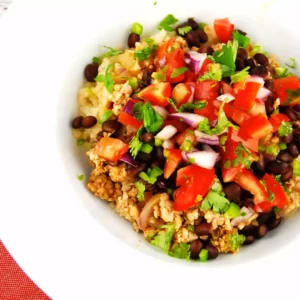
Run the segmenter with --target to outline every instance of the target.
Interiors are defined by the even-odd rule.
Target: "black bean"
[[[263,173],[265,172],[265,159],[263,154],[261,153],[259,153],[259,159],[256,163],[256,165],[259,171]]]
[[[198,239],[193,241],[192,241],[190,245],[190,248],[191,252],[190,257],[193,259],[199,259],[199,254],[203,247],[203,243]]]
[[[287,147],[287,149],[291,155],[295,158],[297,158],[299,154],[299,151],[296,145],[294,144],[289,144]]]
[[[268,71],[266,67],[264,66],[258,65],[260,66],[255,66],[254,68],[250,69],[250,72],[248,72],[252,75],[261,76],[259,77],[266,78],[268,75]]]
[[[188,18],[187,25],[192,27],[193,30],[197,30],[199,28],[199,24],[193,19],[195,18]]]
[[[270,173],[277,175],[284,173],[288,168],[289,166],[286,162],[272,161],[267,165],[267,171]]]
[[[195,31],[197,35],[200,42],[201,43],[206,43],[208,41],[208,37],[204,30],[200,29],[198,29]]]
[[[214,52],[213,48],[211,46],[207,46],[201,45],[198,50],[199,53],[207,53],[208,55],[212,55]]]
[[[151,76],[153,72],[153,70],[149,68],[144,68],[143,70],[142,77],[142,81],[143,85],[147,85],[146,86],[151,84],[152,77]]]
[[[235,64],[236,66],[236,70],[239,71],[243,70],[245,68],[245,64],[243,60],[239,58],[236,58]]]
[[[203,236],[208,235],[210,234],[212,230],[212,226],[211,223],[201,223],[197,225],[196,224],[194,231],[198,236]]]
[[[300,134],[295,134],[294,132],[293,137],[293,141],[297,144],[299,144],[300,142]]]
[[[292,120],[290,121],[295,121],[297,120],[297,116],[293,109],[289,107],[288,106],[285,110],[284,108],[284,114],[285,114]]]
[[[151,162],[151,163],[150,167],[153,168],[157,167],[162,168],[164,167],[164,162],[162,161],[155,161]]]
[[[100,141],[104,136],[103,132],[101,130],[97,135],[96,139],[97,137],[97,141]]]
[[[75,118],[72,122],[72,128],[74,129],[78,129],[82,127],[81,123],[83,118],[82,116],[79,116]]]
[[[219,253],[218,249],[214,246],[210,244],[209,244],[205,246],[205,248],[208,252],[208,258],[210,259],[214,259],[218,257]]]
[[[96,125],[97,123],[97,119],[93,116],[87,116],[83,118],[81,122],[82,127],[86,129],[90,128]]]
[[[241,231],[242,234],[246,236],[252,235],[256,235],[258,227],[251,225],[247,225],[249,226],[244,227]]]
[[[253,58],[254,58],[255,61],[259,64],[266,67],[267,66],[269,65],[269,61],[268,57],[261,53],[256,53]]]
[[[294,158],[293,157],[289,152],[288,150],[284,150],[280,151],[277,157],[277,159],[288,163],[292,162]]]
[[[95,82],[95,78],[97,77],[98,73],[98,66],[99,68],[98,64],[96,64],[92,63],[94,64],[89,64],[85,67],[84,74],[85,77],[87,81],[91,82]]]
[[[239,58],[243,61],[245,61],[248,57],[248,53],[246,49],[242,48],[238,48],[237,55],[238,59]]]
[[[281,224],[282,218],[278,218],[274,217],[268,221],[267,224],[266,224],[269,230],[272,230],[276,228]]]
[[[140,41],[140,36],[138,34],[134,33],[130,33],[128,37],[128,47],[131,48],[135,48],[135,43]]]
[[[143,152],[139,152],[136,158],[137,160],[138,161],[145,162],[149,162],[153,159],[152,158],[151,154],[148,154]]]
[[[102,128],[104,132],[111,133],[115,132],[120,126],[120,123],[116,120],[109,120],[105,121],[102,125]]]
[[[291,143],[292,142],[294,137],[293,134],[294,133],[291,133],[287,136],[282,137],[282,141],[287,144]]]
[[[198,47],[200,46],[200,42],[197,34],[195,31],[191,31],[187,33],[185,37],[187,42],[190,48],[191,47]]]
[[[255,239],[255,237],[250,235],[251,236],[247,236],[243,244],[244,245],[249,245],[253,243],[254,243]]]
[[[153,141],[154,137],[154,134],[149,132],[147,132],[143,133],[140,137],[140,140],[145,143],[151,143],[149,142]]]
[[[290,166],[288,166],[288,169],[281,174],[281,179],[282,181],[286,181],[290,180],[293,176],[293,168]]]
[[[272,212],[270,213],[260,213],[257,218],[257,221],[259,225],[262,225],[265,224],[273,215],[274,217],[274,213]]]
[[[237,29],[238,32],[243,35],[245,36],[248,34],[246,32],[240,29]]]
[[[164,148],[160,146],[161,147],[156,147],[155,150],[155,156],[157,160],[163,161],[165,160],[164,153]]]
[[[134,167],[130,165],[128,165],[128,167],[127,172],[126,170],[128,176],[133,177],[139,176],[138,175],[138,174],[146,170],[147,166],[146,164],[141,164],[137,167]]]
[[[161,188],[167,189],[168,188],[167,181],[164,177],[163,175],[162,175],[158,177],[157,180],[157,185]]]
[[[223,190],[227,199],[234,202],[239,203],[241,199],[243,190],[242,189],[239,185],[233,182],[226,185]]]
[[[275,110],[273,106],[274,105],[274,101],[272,97],[268,96],[268,97],[265,102],[265,106],[267,115],[270,116]]]
[[[264,84],[264,87],[270,90],[271,91],[275,90],[274,89],[274,84],[273,80],[269,79],[267,79]]]
[[[250,70],[254,68],[255,68],[256,65],[254,59],[252,58],[248,58],[246,61],[246,65],[250,67]]]
[[[262,238],[267,234],[268,230],[268,229],[266,225],[263,225],[259,226],[257,233],[257,237],[260,238]]]

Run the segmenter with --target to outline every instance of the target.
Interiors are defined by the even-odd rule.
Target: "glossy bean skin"
[[[265,82],[264,87],[270,90],[271,91],[275,90],[274,89],[274,84],[273,80],[269,79],[268,78]]]
[[[148,143],[152,142],[154,138],[154,134],[149,132],[147,132],[143,133],[140,137],[140,140],[144,143]]]
[[[190,257],[193,259],[199,259],[199,254],[203,247],[203,243],[199,240],[201,239],[198,239],[191,242],[190,247],[191,252]]]
[[[93,116],[87,116],[82,119],[81,124],[83,128],[87,129],[91,128],[97,124],[97,119]]]
[[[191,47],[198,47],[200,46],[200,42],[197,34],[195,31],[191,31],[186,34],[185,38],[190,48]]]
[[[194,18],[189,18],[187,22],[187,25],[192,27],[193,30],[197,30],[199,28],[199,24],[197,23],[198,22],[193,19]]]
[[[244,69],[245,68],[245,64],[244,61],[239,58],[236,58],[235,64],[236,66],[236,71],[240,71]]]
[[[281,174],[281,180],[284,181],[289,181],[293,176],[293,169],[290,165],[287,170]]]
[[[278,218],[274,217],[273,218],[269,220],[266,224],[269,230],[272,230],[276,228],[281,224],[282,218]]]
[[[97,141],[100,141],[104,136],[103,132],[101,130],[97,135],[96,139],[97,137]]]
[[[267,115],[269,116],[275,111],[274,104],[275,101],[274,101],[273,97],[269,96],[268,97],[265,102],[265,106]]]
[[[242,195],[243,190],[242,189],[239,185],[233,182],[228,184],[223,188],[223,190],[227,199],[234,202],[239,203],[240,203]]]
[[[250,70],[249,74],[250,73],[252,75],[261,76],[259,77],[266,78],[268,75],[268,71],[266,67],[264,66],[259,65],[254,67]]]
[[[299,154],[299,151],[296,145],[294,144],[289,144],[287,147],[288,152],[293,156],[291,157],[297,158]]]
[[[89,64],[85,67],[84,74],[84,75],[87,81],[90,82],[95,82],[95,78],[96,78],[98,74],[98,70],[99,66],[96,64]]]
[[[277,159],[285,162],[290,163],[294,160],[293,156],[290,154],[288,150],[284,150],[280,151],[280,152],[277,157]]]
[[[198,37],[200,43],[206,43],[208,41],[208,37],[204,30],[203,30],[199,28],[200,29],[198,29],[195,31]]]
[[[198,50],[199,53],[207,53],[208,55],[212,55],[214,52],[213,48],[211,46],[207,46],[201,45]]]
[[[115,132],[120,126],[120,123],[116,120],[109,120],[105,121],[102,125],[102,128],[104,132],[111,133]]]
[[[288,136],[282,137],[282,141],[287,144],[291,143],[293,141],[294,137],[293,133],[290,133]]]
[[[208,252],[208,258],[211,259],[216,259],[218,257],[219,253],[218,249],[214,246],[210,244],[209,244],[205,246],[205,248]]]
[[[75,118],[72,122],[72,128],[74,129],[78,129],[82,127],[81,123],[83,118],[82,116],[79,116]]]
[[[284,173],[288,168],[289,166],[286,162],[272,161],[267,165],[267,171],[270,173],[277,175]]]
[[[242,48],[238,48],[237,55],[237,57],[243,61],[245,61],[248,57],[248,53],[246,49]]]
[[[130,33],[128,37],[128,41],[127,41],[129,49],[130,48],[135,48],[135,43],[140,41],[140,36],[134,33]]]
[[[152,77],[151,76],[153,72],[152,69],[148,68],[144,68],[143,70],[142,77],[142,81],[143,85],[147,85],[146,86],[151,84]]]
[[[257,233],[257,237],[259,238],[263,238],[265,235],[266,237],[266,235],[268,231],[268,229],[266,225],[263,225],[259,226]]]
[[[265,67],[269,65],[269,61],[268,57],[261,53],[256,53],[253,58],[254,58],[255,61],[260,65],[265,66]]]
[[[140,173],[146,170],[147,169],[147,165],[145,164],[141,164],[137,167],[133,167],[129,165],[126,165],[126,171],[128,176],[133,177],[137,177],[139,173]]]
[[[250,235],[248,236],[247,236],[243,244],[244,245],[249,245],[254,243],[255,241],[255,237]]]
[[[199,236],[203,236],[208,235],[211,233],[212,229],[212,225],[209,223],[201,223],[197,225],[196,224],[194,232]]]

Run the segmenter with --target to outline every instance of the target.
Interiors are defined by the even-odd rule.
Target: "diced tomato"
[[[164,128],[165,126],[170,125],[174,126],[177,130],[178,132],[182,132],[186,130],[188,127],[188,126],[185,122],[178,120],[165,120],[162,127]]]
[[[198,76],[198,75],[193,72],[189,70],[188,69],[185,73],[185,77],[184,81],[185,83],[192,82],[196,81]]]
[[[129,146],[121,141],[121,140],[109,137],[102,137],[99,142],[96,144],[95,149],[98,156],[104,159],[112,162],[116,162],[128,151],[129,147]]]
[[[193,145],[196,144],[196,137],[194,133],[193,129],[189,129],[183,132],[178,134],[174,139],[174,140],[177,144],[181,146],[186,140],[189,140]]]
[[[139,129],[143,124],[143,122],[142,122],[130,115],[122,111],[119,116],[118,120],[121,124],[125,125],[129,125],[135,128]]]
[[[199,110],[200,109],[194,109],[194,113],[205,117],[209,119],[209,121],[213,121],[217,119],[218,117],[218,111],[215,107],[212,101],[208,101],[207,105],[203,108]]]
[[[241,90],[245,89],[245,86],[246,82],[244,81],[238,81],[240,82],[235,82],[233,85],[233,90],[234,94],[238,94]]]
[[[249,139],[246,141],[239,137],[237,131],[232,129],[229,130],[232,130],[232,139],[237,142],[241,142],[246,148],[254,152],[258,152],[258,139]]]
[[[176,185],[180,186],[173,194],[175,202],[174,205],[174,210],[178,211],[182,211],[192,207],[197,204],[197,197],[200,196],[203,198],[205,197],[213,183],[215,176],[215,172],[213,167],[211,170],[193,165],[191,165],[181,169],[177,172]]]
[[[243,110],[234,106],[234,102],[229,102],[231,103],[226,103],[224,106],[224,111],[227,117],[231,119],[235,122],[240,125],[241,124],[247,119],[249,118],[249,115]]]
[[[289,198],[285,192],[282,186],[276,181],[274,177],[268,174],[265,174],[262,180],[265,182],[267,191],[268,191],[269,195],[262,201],[256,197],[254,199],[255,204],[256,204],[254,208],[256,212],[264,212],[275,206],[282,209],[283,208],[289,203]]]
[[[164,176],[167,180],[170,177],[179,165],[182,160],[182,151],[178,149],[166,149],[165,148],[164,153],[166,157],[166,162],[164,168]]]
[[[208,71],[209,71],[209,65],[213,63],[213,61],[207,58],[208,59],[205,59],[203,63],[199,72],[199,76],[201,76]]]
[[[263,100],[256,99],[254,103],[254,104],[249,111],[249,115],[254,116],[260,115],[262,114],[266,114],[265,104]]]
[[[295,97],[293,101],[287,101],[288,99],[288,95],[287,90],[295,90],[299,89],[300,85],[299,84],[299,80],[297,76],[291,76],[287,77],[274,80],[274,88],[280,100],[281,105],[293,105],[298,104],[300,103],[300,99]]]
[[[232,39],[232,35],[234,30],[234,24],[230,23],[229,19],[227,18],[223,18],[225,19],[216,19],[214,22],[214,29],[218,38],[221,42],[226,43],[230,40]]]
[[[225,94],[233,94],[234,92],[233,88],[227,83],[225,81],[221,81],[221,87],[224,95]]]
[[[171,38],[159,47],[156,53],[156,57],[158,57],[158,59],[162,59],[168,52],[170,49],[175,43],[176,39],[175,38]]]
[[[284,114],[278,113],[276,114],[272,114],[269,120],[269,121],[273,128],[273,131],[271,132],[276,132],[282,123],[283,122],[285,121],[286,122],[290,121],[290,118]]]
[[[173,71],[187,66],[186,65],[184,58],[184,53],[182,49],[181,48],[177,48],[174,50],[166,56],[166,64],[168,67],[166,73],[166,78],[168,82],[173,83],[177,83],[183,81],[185,77],[185,73],[183,73],[175,77],[172,76],[174,76]]]
[[[188,84],[184,83],[178,83],[174,88],[172,92],[172,98],[175,102],[175,103],[178,108],[183,104],[187,103],[191,97],[193,93],[192,89]]]
[[[246,82],[245,87],[245,89],[239,91],[236,97],[235,104],[235,106],[241,109],[243,109],[247,111],[254,105],[257,94],[261,86],[261,84],[256,82]]]
[[[263,185],[259,182],[258,178],[250,171],[246,169],[243,169],[242,171],[238,173],[234,180],[237,184],[238,184],[244,189],[248,191],[253,195],[254,195],[258,202],[260,202],[267,198],[268,194],[266,190]]]
[[[243,122],[241,126],[239,131],[238,136],[245,140],[249,139],[250,138],[259,139],[267,135],[272,132],[273,129],[266,116],[264,115],[261,115],[257,116],[252,116],[248,119]]]
[[[171,96],[171,86],[169,82],[160,82],[162,83],[153,84],[148,86],[140,92],[139,92],[138,96],[143,99],[150,102],[155,105],[163,106],[164,107],[168,105],[169,104],[168,100]]]

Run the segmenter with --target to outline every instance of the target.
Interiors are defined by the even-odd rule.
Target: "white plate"
[[[163,17],[170,13],[181,19],[192,16],[202,21],[211,23],[214,18],[229,17],[238,27],[247,31],[252,39],[263,45],[266,51],[277,53],[284,62],[290,57],[300,58],[300,47],[298,14],[292,1],[194,1],[190,0],[166,1],[159,0],[155,7],[152,1],[95,1],[48,0],[40,1],[28,0],[15,3],[0,21],[0,69],[1,137],[0,180],[1,184],[0,207],[0,237],[20,265],[39,286],[54,299],[139,299],[154,299],[205,297],[226,299],[262,297],[274,295],[285,297],[287,288],[290,294],[297,286],[298,276],[288,276],[292,266],[299,267],[298,259],[300,218],[294,218],[253,246],[243,249],[240,254],[224,256],[213,262],[204,264],[193,263],[172,259],[146,243],[141,236],[136,234],[128,223],[122,220],[103,203],[90,194],[76,176],[82,173],[88,174],[87,166],[78,151],[71,136],[69,125],[71,119],[76,113],[76,92],[82,80],[82,71],[86,63],[101,50],[100,44],[116,47],[125,43],[130,25],[135,21],[141,22],[149,34]]]

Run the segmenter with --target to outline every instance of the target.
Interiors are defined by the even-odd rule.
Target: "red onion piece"
[[[219,137],[217,135],[213,135],[211,136],[197,130],[195,130],[195,134],[198,142],[205,143],[203,144],[215,145],[219,145]]]
[[[219,96],[218,95],[217,100],[223,102],[225,99],[227,103],[232,101],[236,98],[232,95],[230,94],[223,94]]]
[[[161,140],[168,140],[176,134],[177,130],[174,126],[170,125],[165,126],[155,137],[156,138],[157,138]]]
[[[170,114],[169,117],[171,119],[175,119],[182,120],[187,124],[192,127],[195,128],[199,125],[199,123],[205,119],[205,117],[196,114],[190,113],[173,113],[175,114]]]
[[[201,69],[202,66],[204,61],[206,60],[207,56],[207,54],[205,53],[199,53],[195,51],[189,51],[188,53],[188,57],[190,60],[190,62],[188,62],[186,61],[189,66],[191,71],[197,74],[198,74]]]
[[[120,159],[122,161],[134,167],[137,167],[138,165],[138,164],[132,157],[129,153],[125,153]]]
[[[148,224],[148,220],[153,211],[154,206],[159,203],[160,199],[160,194],[156,194],[148,201],[142,210],[139,217],[138,223],[141,230],[145,230]]]
[[[196,151],[198,152],[187,153],[187,155],[189,162],[193,161],[193,164],[195,164],[201,167],[209,169],[212,169],[216,163],[219,158],[219,154],[215,152],[201,151]]]
[[[164,118],[162,119],[166,119],[167,118],[169,114],[167,110],[163,107],[159,106],[152,106],[155,111],[162,117]]]
[[[188,103],[192,103],[194,99],[194,96],[195,88],[191,86],[192,92],[192,93],[189,99],[188,98]]]
[[[265,101],[271,93],[272,92],[264,87],[261,87],[258,92],[257,96],[256,97],[257,99]]]
[[[160,59],[158,63],[159,63],[160,68],[163,68],[165,66],[166,62],[166,58],[164,55],[164,57]]]
[[[246,82],[256,82],[261,84],[261,86],[264,86],[265,81],[264,80],[262,77],[254,75],[249,76],[246,80]]]
[[[124,105],[123,112],[124,112],[132,116],[134,115],[134,108],[135,102],[131,99],[129,99],[125,106]]]
[[[235,218],[234,217],[231,221],[231,225],[233,226],[236,226],[241,223],[246,221],[251,217],[252,217],[255,212],[254,211],[251,207],[247,208],[248,207],[243,207],[240,211],[241,213],[245,213],[247,215],[243,216],[239,216]]]
[[[174,149],[175,145],[174,147],[174,142],[171,140],[165,140],[162,145],[163,148],[166,149]]]

